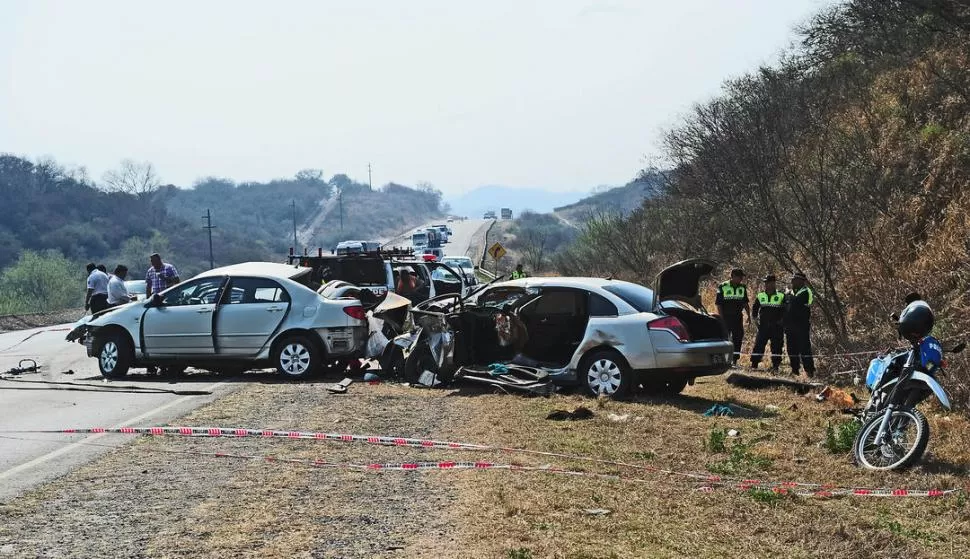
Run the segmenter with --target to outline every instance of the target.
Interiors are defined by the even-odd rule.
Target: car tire
[[[273,353],[273,362],[280,374],[286,378],[297,379],[305,378],[319,369],[322,361],[321,350],[305,335],[294,335],[286,338],[277,344]]]
[[[596,396],[601,394],[614,398],[622,398],[627,394],[633,382],[631,369],[622,356],[614,350],[597,350],[585,356],[579,369],[579,380],[589,394]]]
[[[679,380],[660,380],[644,381],[642,385],[645,392],[652,395],[671,396],[679,394],[685,389],[688,384],[688,379],[681,379]]]
[[[98,345],[98,362],[101,375],[107,379],[119,379],[126,376],[132,364],[133,358],[133,348],[125,335],[117,332],[113,332],[106,335]]]

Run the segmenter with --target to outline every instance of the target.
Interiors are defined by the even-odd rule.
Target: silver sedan
[[[308,375],[325,363],[361,357],[367,337],[366,314],[359,301],[350,299],[326,299],[299,282],[308,276],[310,269],[275,263],[251,262],[211,270],[161,292],[159,297],[106,310],[80,321],[67,337],[67,341],[78,341],[86,345],[89,356],[97,358],[102,375],[107,378],[124,377],[131,367],[180,367],[193,366],[212,370],[235,371],[266,365],[274,366],[285,377],[298,378]]]

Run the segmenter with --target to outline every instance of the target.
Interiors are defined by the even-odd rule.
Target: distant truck
[[[502,208],[501,211],[501,216],[503,220],[511,220],[512,218],[512,210],[509,208]]]
[[[488,211],[484,214],[483,218],[486,219],[496,219],[496,213],[493,211]]]

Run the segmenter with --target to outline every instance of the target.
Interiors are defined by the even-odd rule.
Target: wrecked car
[[[733,348],[722,321],[704,312],[699,295],[699,282],[714,270],[714,264],[705,260],[687,260],[667,268],[658,277],[655,290],[631,282],[592,278],[528,278],[489,284],[467,300],[456,294],[443,295],[418,304],[410,311],[414,329],[395,338],[382,355],[382,365],[409,380],[431,385],[461,378],[535,391],[547,384],[580,386],[590,393],[621,397],[637,385],[656,393],[678,394],[697,377],[722,374],[729,369]]]
[[[67,336],[67,341],[78,341],[87,347],[88,357],[97,357],[101,374],[106,378],[121,378],[133,367],[157,367],[180,369],[190,366],[216,371],[233,372],[270,365],[287,378],[303,378],[326,364],[361,357],[367,337],[367,324],[364,308],[358,299],[327,299],[305,285],[311,268],[264,262],[251,262],[210,270],[161,292],[160,297],[109,309],[81,320]]]

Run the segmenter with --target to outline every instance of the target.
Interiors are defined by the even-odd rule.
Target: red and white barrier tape
[[[700,491],[713,491],[716,486],[735,486],[740,490],[766,490],[781,494],[824,497],[838,496],[911,497],[940,497],[961,492],[961,489],[942,489],[919,490],[903,488],[876,488],[842,487],[830,484],[727,478],[712,474],[684,472],[647,465],[553,452],[478,444],[415,438],[281,430],[213,427],[129,427],[107,428],[96,427],[58,430],[0,431],[6,433],[91,434],[130,434],[160,436],[169,435],[208,438],[279,438],[291,440],[313,440],[428,449],[501,452],[550,457],[626,468],[678,477],[704,483]],[[526,471],[543,471],[605,479],[638,480],[615,475],[585,472],[546,467],[512,466],[497,468],[490,462],[412,462],[384,468],[373,465],[344,465],[349,468],[372,470],[394,470],[471,469],[466,466],[444,466],[451,464],[480,464],[477,469],[514,469]],[[218,457],[240,458],[299,463],[320,467],[342,467],[320,460],[307,460],[235,455],[228,453],[213,453]],[[195,453],[183,451],[172,451],[185,453],[209,455],[209,453]]]

